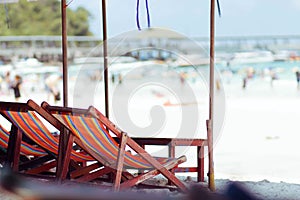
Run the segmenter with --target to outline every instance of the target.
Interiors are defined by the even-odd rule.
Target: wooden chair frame
[[[115,178],[113,188],[116,190],[128,188],[143,182],[147,178],[160,174],[164,175],[169,181],[183,191],[187,190],[186,186],[174,176],[173,172],[181,172],[185,171],[194,172],[198,172],[198,181],[204,181],[204,151],[202,147],[207,146],[206,140],[196,139],[169,139],[165,138],[161,140],[160,139],[138,138],[131,138],[124,132],[119,129],[100,112],[92,106],[88,109],[67,108],[65,107],[51,106],[44,101],[41,106],[51,114],[59,112],[67,114],[75,114],[73,113],[82,114],[88,114],[96,118],[102,123],[103,123],[108,130],[116,136],[116,140],[119,141],[119,150],[117,162],[117,169],[115,170],[107,166],[93,174],[89,174],[80,179],[81,181],[92,180],[98,176],[112,172],[115,174]],[[168,144],[170,149],[169,154],[171,157],[175,157],[175,146],[197,146],[198,153],[197,154],[199,158],[197,167],[178,168],[177,165],[185,161],[180,159],[179,163],[174,163],[167,168],[166,166],[162,166],[159,162],[150,155],[144,150],[145,145],[163,145]],[[154,170],[148,172],[135,177],[134,177],[127,172],[122,170],[123,168],[123,162],[125,150],[125,146],[128,146],[140,155],[146,160],[154,166]],[[121,184],[121,179],[125,177],[127,180]],[[94,155],[95,158],[101,163],[101,159]],[[82,174],[82,172],[75,172],[78,174]],[[92,151],[86,150],[92,154]],[[105,162],[101,164],[105,165]],[[83,171],[87,172],[88,170]]]
[[[39,159],[39,162],[35,161],[37,163],[26,163],[27,168],[39,164],[47,162],[46,158],[51,158],[53,161],[42,165],[27,172],[27,173],[32,174],[37,174],[44,171],[52,168],[56,168],[55,177],[59,182],[66,179],[69,166],[69,163],[71,163],[73,167],[78,168],[77,163],[69,160],[66,168],[66,164],[62,158],[64,158],[66,154],[76,154],[76,152],[72,151],[73,142],[66,144],[66,141],[73,141],[72,137],[60,122],[50,115],[50,114],[40,107],[34,101],[30,100],[26,103],[0,102],[0,114],[12,123],[12,131],[10,135],[7,151],[7,164],[15,171],[19,171],[20,148],[24,130],[18,128],[14,121],[9,118],[5,112],[10,111],[21,113],[31,112],[32,111],[39,114],[41,116],[53,126],[60,131],[59,141],[56,146],[52,147],[58,151],[53,153],[53,149],[51,150],[44,147],[39,143],[36,144],[49,154],[42,159]],[[66,150],[69,146],[70,152],[66,152]],[[41,134],[40,132],[35,134]]]

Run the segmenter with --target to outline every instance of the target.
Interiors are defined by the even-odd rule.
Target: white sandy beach
[[[228,181],[242,181],[246,186],[251,191],[263,199],[300,199],[300,179],[300,174],[298,170],[300,166],[299,152],[300,148],[298,144],[300,137],[299,131],[300,107],[300,92],[296,87],[296,81],[290,80],[276,80],[271,88],[269,81],[257,79],[249,82],[247,87],[244,91],[241,86],[241,81],[238,76],[235,81],[230,84],[224,84],[226,101],[226,108],[224,126],[219,137],[214,149],[215,172],[216,184],[218,191],[222,191]],[[163,130],[155,137],[177,137],[169,133],[178,131],[178,127],[173,125],[170,127],[169,123],[174,124],[180,119],[174,117],[177,107],[165,107],[167,121]],[[199,133],[195,136],[205,136],[205,121],[208,115],[207,109],[207,102],[201,98],[207,97],[207,93],[201,95],[197,99],[200,105],[199,125],[198,129]],[[132,120],[136,120],[144,125],[148,123],[150,119],[145,117],[145,111],[143,103],[150,104],[148,99],[144,99],[141,103],[135,103],[130,113]],[[183,153],[187,155],[188,163],[195,163],[195,155],[192,150],[184,149],[178,153]],[[36,93],[26,94],[39,103],[46,99],[46,94]],[[157,97],[154,101],[164,107],[165,100]],[[95,99],[102,98],[103,90],[98,88],[99,94],[95,95]],[[1,96],[1,100],[13,101],[13,97]],[[94,103],[102,110],[101,100]],[[199,86],[195,91],[201,91],[202,86],[197,83],[193,86]],[[150,93],[144,92],[141,97],[149,96]],[[155,153],[160,152],[158,149],[149,149]],[[27,96],[23,95],[22,101],[26,101]],[[150,112],[146,108],[146,113]]]

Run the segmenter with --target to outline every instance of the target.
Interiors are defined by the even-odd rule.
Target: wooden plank
[[[22,103],[8,102],[0,102],[0,110],[10,111],[25,112],[32,111],[32,107],[31,109],[26,103]]]
[[[115,191],[119,191],[120,187],[121,178],[123,169],[123,165],[125,153],[125,148],[127,143],[127,139],[128,137],[126,133],[123,133],[121,138],[121,142],[119,148],[118,157],[117,159],[116,174],[114,182],[113,189]]]
[[[21,146],[22,136],[22,132],[19,128],[15,136],[15,141],[13,157],[13,165],[12,167],[13,171],[18,171],[19,164],[20,152]]]
[[[69,166],[71,154],[73,143],[73,135],[68,133],[70,132],[64,128],[60,131],[59,145],[58,150],[57,166],[56,173],[56,178],[58,182],[65,180],[69,169]]]
[[[207,120],[207,128],[208,146],[208,156],[209,162],[208,160],[209,167],[208,178],[208,182],[209,188],[213,191],[215,191],[214,172],[214,168],[213,151],[213,141],[212,122],[211,120]]]
[[[71,180],[72,179],[74,179],[78,177],[88,173],[94,170],[103,166],[103,165],[99,163],[96,163],[92,164],[88,166],[80,168],[70,173]]]
[[[131,138],[136,141],[139,145],[168,145],[171,143],[176,146],[207,146],[207,140],[205,139],[195,139],[177,138],[144,138],[138,137],[140,138],[135,137]]]
[[[27,161],[19,165],[19,171],[25,170],[27,169],[36,167],[44,163],[53,159],[54,159],[56,158],[51,155],[46,155],[41,157],[35,158],[32,160]]]
[[[187,187],[180,181],[168,170],[164,167],[155,159],[147,152],[142,148],[133,140],[130,138],[128,138],[128,145],[142,157],[147,161],[155,168],[161,172],[162,174],[182,191],[185,192],[187,191]],[[177,166],[179,164],[178,162]],[[184,161],[185,163],[185,160]]]
[[[102,176],[111,172],[115,171],[114,169],[106,167],[104,167],[104,168],[92,173],[87,174],[77,179],[76,180],[76,181],[81,182],[85,182],[93,180],[98,178]]]
[[[177,173],[192,172],[198,172],[198,167],[178,167],[174,169],[174,172]]]
[[[204,148],[202,147],[197,147],[197,181],[200,182],[204,182]]]
[[[77,115],[88,115],[86,116],[90,115],[89,111],[86,109],[78,108],[68,107],[52,106],[47,103],[48,102],[43,102],[41,106],[43,108],[47,110],[48,112],[53,113],[53,112],[56,113],[56,112],[68,114]]]
[[[28,106],[44,118],[52,125],[56,128],[56,129],[61,130],[63,126],[60,122],[59,120],[58,120],[50,114],[43,108],[38,105],[33,101],[32,100],[28,100],[27,105],[28,103]]]
[[[42,172],[44,172],[55,167],[56,165],[56,161],[52,161],[36,168],[31,169],[26,171],[27,174],[38,174]]]
[[[139,175],[121,184],[120,189],[126,189],[143,182],[144,181],[157,175],[161,173],[159,169],[155,169],[143,174]],[[175,167],[182,162],[184,161],[182,159],[179,163],[176,161],[174,161],[170,162],[163,166],[163,168],[169,172],[168,170],[169,170]],[[181,191],[183,189],[177,185],[172,181]],[[173,173],[172,175],[174,176]],[[177,177],[176,179],[178,180]]]
[[[169,142],[168,148],[168,152],[169,150],[168,155],[170,158],[175,158],[175,147],[172,142],[170,144]],[[172,169],[169,171],[173,174],[175,174],[174,169]],[[168,184],[171,185],[172,185],[171,181],[169,179]]]

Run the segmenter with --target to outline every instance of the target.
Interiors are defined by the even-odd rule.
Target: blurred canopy
[[[61,35],[61,5],[60,1],[56,0],[43,0],[37,1],[27,2],[27,0],[21,0],[17,3],[5,4],[0,4],[0,36],[13,35]],[[84,7],[79,7],[75,10],[67,9],[68,35],[77,36],[83,36],[92,35],[89,29],[89,24],[88,20],[91,15]]]

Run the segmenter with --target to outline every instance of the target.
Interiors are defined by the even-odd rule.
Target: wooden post
[[[105,98],[105,113],[107,118],[109,118],[109,98],[108,81],[108,69],[107,46],[107,28],[106,11],[106,0],[102,0],[102,17],[103,35],[103,50],[104,68],[104,80]]]
[[[68,68],[68,64],[67,45],[67,26],[66,15],[66,11],[67,7],[66,0],[61,0],[61,11],[62,29],[62,41],[63,67],[63,106],[66,107],[68,106]]]
[[[210,80],[209,101],[209,120],[207,120],[207,134],[209,154],[208,153],[209,159],[209,182],[208,180],[210,190],[215,191],[214,172],[213,151],[213,128],[214,120],[213,122],[214,104],[214,61],[215,53],[214,55],[215,47],[214,49],[215,35],[215,0],[211,0],[210,21]]]

